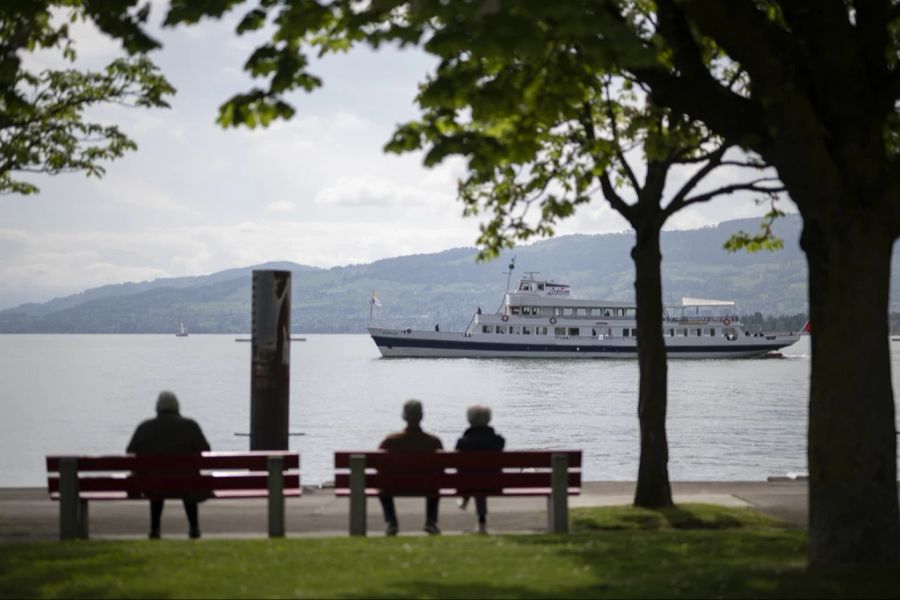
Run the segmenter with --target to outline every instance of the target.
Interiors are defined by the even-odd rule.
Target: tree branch
[[[618,131],[617,120],[613,110],[611,97],[609,91],[609,82],[605,80],[604,85],[605,106],[607,118],[608,118],[613,136],[613,143],[615,148],[616,156],[622,167],[634,190],[637,192],[641,189],[640,183],[625,157],[622,147],[622,143]],[[586,107],[590,110],[590,106]]]
[[[686,197],[707,175],[720,166],[721,161],[729,146],[723,144],[711,153],[708,162],[701,168],[686,182],[681,187],[669,203],[664,210],[664,216],[667,218],[687,205]]]
[[[740,191],[751,191],[772,194],[784,192],[786,189],[782,184],[777,187],[766,187],[755,184],[769,181],[778,181],[774,178],[762,178],[753,182],[749,182],[720,187],[720,188],[691,197],[684,199],[681,205],[681,208],[694,204],[708,201],[716,197],[723,195],[728,195]]]
[[[651,88],[653,96],[659,106],[666,106],[706,123],[719,132],[732,144],[745,144],[748,139],[761,140],[767,139],[760,109],[756,104],[724,87],[713,77],[703,62],[700,52],[680,9],[669,0],[659,0],[659,13],[660,33],[672,49],[676,72],[671,72],[661,65],[628,67],[633,74]]]
[[[602,191],[605,198],[612,208],[618,212],[634,227],[634,207],[626,203],[616,191],[609,178],[608,170],[604,170],[598,177],[600,181]]]

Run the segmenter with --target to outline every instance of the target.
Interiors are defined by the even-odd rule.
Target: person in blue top
[[[505,439],[494,431],[489,425],[492,415],[490,407],[475,404],[467,409],[467,418],[470,426],[456,442],[456,451],[502,451],[505,446]],[[487,533],[486,523],[487,509],[487,501],[485,496],[475,495],[475,502],[478,521],[478,533]],[[460,508],[465,509],[468,504],[469,498],[465,497],[460,500]]]

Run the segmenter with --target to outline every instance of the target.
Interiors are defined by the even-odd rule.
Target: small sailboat
[[[180,325],[179,331],[175,333],[176,337],[187,337],[188,335],[187,331],[184,325],[183,320],[181,320]]]

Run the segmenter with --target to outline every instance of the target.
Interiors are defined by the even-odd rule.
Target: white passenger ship
[[[529,272],[505,295],[503,303],[495,314],[482,314],[479,309],[464,332],[449,332],[369,327],[369,332],[383,357],[468,357],[637,358],[636,304],[573,298],[569,285],[537,278]],[[664,307],[663,329],[668,358],[746,358],[762,356],[797,342],[801,333],[775,334],[749,333],[738,321],[733,302],[684,298],[681,305]]]

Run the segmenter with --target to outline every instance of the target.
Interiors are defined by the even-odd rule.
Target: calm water
[[[507,438],[507,448],[579,448],[585,451],[585,477],[589,480],[635,480],[637,468],[638,434],[636,414],[637,362],[624,360],[382,359],[366,335],[308,335],[306,341],[292,344],[291,431],[305,434],[291,439],[291,449],[301,453],[304,484],[332,480],[332,451],[374,448],[385,433],[401,428],[400,409],[405,398],[416,397],[425,402],[425,428],[437,434],[450,447],[465,427],[465,407],[478,401],[493,406],[495,428]],[[233,335],[193,335],[185,339],[169,335],[1,335],[0,340],[0,486],[43,486],[46,453],[122,453],[137,422],[153,415],[156,395],[162,389],[172,389],[180,397],[183,413],[198,420],[215,450],[247,450],[248,439],[234,434],[249,431],[250,343],[236,343]],[[804,471],[809,357],[807,338],[785,351],[787,359],[670,361],[669,413],[670,473],[673,480],[763,480],[766,476]],[[894,355],[895,380],[900,364]]]

